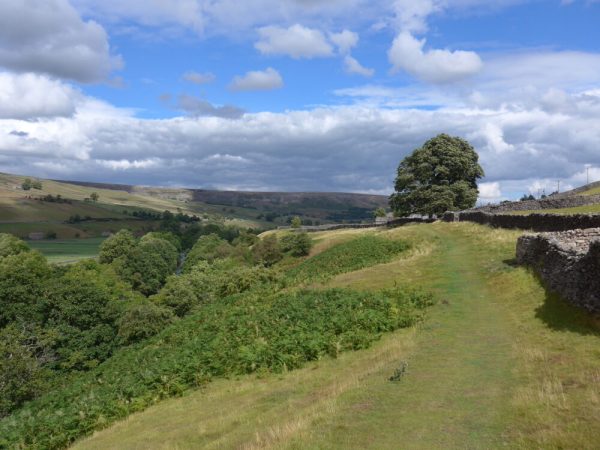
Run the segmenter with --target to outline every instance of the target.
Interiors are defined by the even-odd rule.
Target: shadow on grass
[[[551,329],[561,331],[568,331],[584,335],[595,335],[600,337],[600,315],[590,313],[584,309],[570,304],[558,294],[545,288],[546,293],[544,303],[535,310],[535,317],[541,320]],[[536,275],[537,280],[544,285],[540,277]]]

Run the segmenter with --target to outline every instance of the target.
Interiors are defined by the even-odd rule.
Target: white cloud
[[[360,64],[355,58],[347,54],[344,58],[344,62],[345,68],[348,73],[361,75],[365,77],[372,77],[375,73],[374,69],[365,67]]]
[[[214,106],[210,102],[190,95],[182,94],[177,98],[177,109],[184,111],[193,116],[209,116],[234,119],[238,119],[246,112],[242,109],[232,105]]]
[[[356,33],[348,30],[344,30],[339,33],[334,33],[330,34],[330,40],[337,46],[340,53],[344,55],[348,54],[352,48],[356,46],[359,40],[359,35]]]
[[[187,71],[189,72],[184,73],[182,78],[186,81],[191,83],[200,85],[209,83],[213,82],[216,78],[214,74],[209,72],[202,73],[191,71]]]
[[[425,40],[419,40],[407,32],[401,32],[394,40],[388,53],[388,57],[393,66],[394,71],[403,70],[420,79],[435,83],[443,83],[456,81],[475,74],[481,70],[483,64],[479,56],[475,52],[441,50],[437,49],[429,50],[424,50]]]
[[[279,72],[270,67],[263,71],[250,71],[242,76],[235,76],[228,88],[233,91],[264,91],[278,89],[283,87],[283,80]]]
[[[24,74],[20,75],[0,72],[0,119],[33,119],[45,117],[70,116],[74,114],[76,107],[76,103],[81,97],[80,93],[69,86],[41,75],[31,74]]]
[[[257,31],[260,37],[259,41],[255,43],[255,48],[264,54],[271,55],[286,55],[296,59],[304,58],[308,59],[318,57],[325,57],[332,56],[333,52],[333,48],[321,31],[305,27],[298,24],[296,24],[288,28],[273,26],[262,27]]]
[[[105,80],[112,70],[123,65],[120,57],[111,56],[106,31],[94,21],[83,21],[77,12],[67,0],[20,0],[0,2],[0,65],[13,71],[42,73],[83,82],[93,82]]]
[[[499,201],[503,198],[499,182],[489,182],[487,183],[480,183],[478,187],[479,189],[479,196],[478,203],[495,203]]]

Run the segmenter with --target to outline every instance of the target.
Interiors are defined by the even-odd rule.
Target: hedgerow
[[[421,318],[424,308],[431,303],[431,296],[397,289],[376,293],[368,293],[346,290],[307,291],[272,294],[266,289],[234,296],[207,304],[195,314],[181,320],[154,337],[116,352],[112,358],[50,393],[26,404],[12,415],[0,421],[0,448],[21,448],[50,449],[63,448],[77,439],[164,398],[182,394],[186,389],[203,384],[212,377],[219,377],[263,371],[280,372],[300,367],[307,361],[319,359],[327,355],[334,357],[341,351],[366,348],[384,332],[412,325]]]

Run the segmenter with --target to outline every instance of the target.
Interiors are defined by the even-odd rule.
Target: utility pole
[[[585,184],[589,184],[590,183],[589,178],[589,171],[590,167],[588,165],[586,168],[587,183]]]
[[[558,179],[557,184],[558,182],[557,193],[560,193],[560,180],[559,181]]]

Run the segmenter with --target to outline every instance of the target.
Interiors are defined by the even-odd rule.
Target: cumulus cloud
[[[487,183],[480,183],[478,187],[479,193],[478,203],[484,203],[482,204],[492,203],[496,203],[504,198],[503,197],[500,186],[500,182],[489,182]]]
[[[486,172],[481,189],[481,199],[518,197],[537,181],[548,180],[548,188],[560,178],[562,186],[581,184],[585,163],[600,168],[600,157],[598,153],[600,109],[576,108],[568,114],[533,107],[529,109],[513,108],[504,105],[494,109],[481,109],[474,107],[452,107],[433,110],[411,109],[385,109],[363,106],[350,106],[278,113],[247,113],[234,121],[219,117],[181,117],[160,120],[140,119],[88,99],[80,104],[72,117],[38,121],[0,120],[0,159],[4,170],[54,178],[62,177],[146,184],[174,184],[215,188],[234,187],[244,189],[391,192],[395,168],[401,159],[428,139],[441,132],[468,138],[480,154],[480,161]],[[568,94],[576,105],[585,105],[589,100],[582,93]]]
[[[361,75],[365,77],[372,77],[375,73],[374,69],[365,67],[358,62],[355,58],[347,54],[344,58],[344,63],[345,69],[348,73]]]
[[[417,39],[408,32],[401,32],[394,40],[387,56],[393,67],[393,71],[403,70],[420,79],[435,83],[444,83],[459,80],[477,73],[481,70],[483,63],[479,56],[475,52],[442,50],[436,49],[424,50],[425,39],[421,40]]]
[[[77,12],[67,0],[23,0],[0,2],[0,66],[18,72],[36,72],[87,83],[101,81],[107,78],[110,72],[123,64],[120,58],[111,55],[107,34],[100,25],[92,21],[83,21]]]
[[[255,48],[264,54],[271,55],[286,55],[296,59],[304,58],[309,59],[317,57],[327,57],[333,55],[333,48],[321,31],[305,27],[299,24],[295,24],[288,28],[277,26],[271,26],[263,27],[258,30],[259,37],[259,41],[255,43]]]
[[[228,88],[233,91],[265,91],[277,89],[283,87],[283,80],[279,72],[270,67],[263,71],[250,71],[242,76],[235,76]]]
[[[189,71],[184,73],[182,77],[184,80],[194,84],[200,85],[209,83],[213,82],[216,78],[214,74],[209,72],[201,73],[199,72]]]
[[[352,48],[356,46],[359,40],[359,35],[356,33],[348,30],[344,30],[339,33],[334,33],[330,34],[330,40],[337,46],[340,53],[345,55],[349,53]]]
[[[189,95],[183,94],[178,97],[177,104],[177,108],[193,116],[208,116],[225,118],[236,119],[240,118],[246,112],[242,109],[231,105],[215,106],[208,101]]]
[[[80,93],[69,86],[41,75],[31,74],[24,74],[20,75],[0,72],[0,119],[21,119],[25,120],[60,116],[67,117],[74,114],[77,100],[81,97]]]

